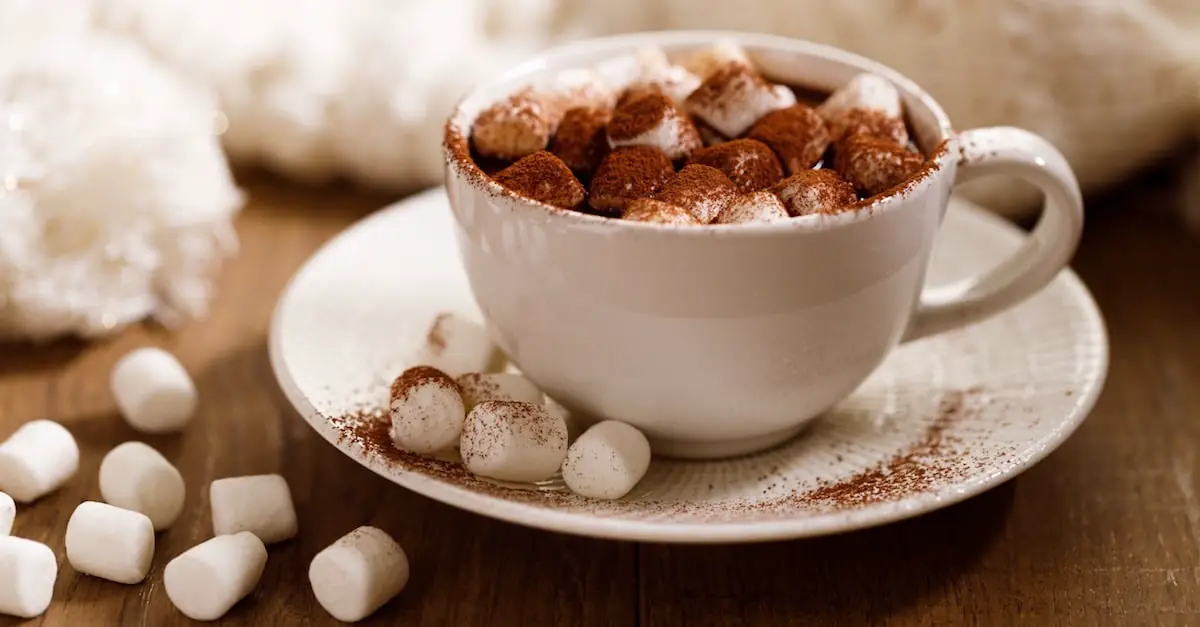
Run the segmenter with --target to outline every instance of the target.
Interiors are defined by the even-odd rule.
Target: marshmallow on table
[[[141,442],[131,441],[119,445],[106,454],[101,463],[99,473],[99,488],[104,501],[111,505],[144,514],[150,518],[156,531],[164,530],[177,520],[183,509],[185,498],[185,483],[179,471],[164,457],[153,448]]]
[[[320,552],[313,558],[308,571],[310,584],[320,605],[336,619],[345,622],[356,622],[370,615],[401,591],[409,579],[409,562],[402,548],[389,535],[378,528],[363,526],[344,536]]]
[[[452,447],[461,434],[466,413],[466,408],[457,382],[444,372],[428,366],[418,366],[407,370],[392,383],[391,390],[389,435],[394,445],[400,449],[422,454],[432,453]]]
[[[718,224],[731,224],[761,222],[768,222],[787,219],[789,214],[780,198],[770,191],[761,190],[736,197],[722,209],[714,222]]]
[[[544,400],[544,394],[530,381],[522,375],[514,373],[469,373],[458,377],[456,381],[461,391],[462,402],[468,411],[479,403],[492,400],[519,401],[541,404]]]
[[[416,363],[436,368],[454,377],[467,373],[488,371],[498,357],[498,352],[485,326],[456,313],[444,312],[436,316],[426,335],[425,343],[421,350]]]
[[[40,615],[49,607],[57,575],[57,560],[52,550],[44,544],[30,540],[11,536],[0,537],[0,613],[23,618],[32,618]]]
[[[80,504],[69,519],[66,531],[65,542],[67,558],[76,571],[123,584],[135,584],[144,580],[150,568],[155,549],[154,527],[149,518],[143,514],[103,503],[87,501]]]
[[[35,420],[22,426],[0,445],[0,488],[18,502],[29,503],[57,489],[76,473],[79,461],[79,448],[67,428],[48,420]]]
[[[566,454],[568,439],[566,423],[559,417],[551,414],[542,406],[534,403],[510,401],[486,401],[478,405],[468,414],[460,443],[460,448],[464,466],[474,474],[504,481],[521,482],[532,482],[551,478],[559,468]]]
[[[110,379],[111,390],[120,411],[130,425],[136,430],[147,433],[160,434],[180,431],[187,425],[196,410],[197,402],[197,392],[191,378],[181,364],[169,352],[156,348],[139,348],[125,355],[115,366]]]
[[[763,116],[773,111],[791,106],[797,103],[794,93],[786,86],[773,84],[764,79],[753,67],[739,63],[726,63],[707,77],[701,85],[686,98],[685,105],[687,111],[705,122],[718,132],[727,137],[739,137]]]
[[[228,535],[246,531],[254,533],[265,545],[286,540],[296,536],[298,525],[291,494],[286,480],[278,474],[267,474],[226,478],[213,481],[210,486],[210,502],[214,535]]]
[[[0,536],[6,536],[10,534],[12,529],[15,518],[16,508],[14,501],[7,493],[0,492]]]
[[[562,466],[562,474],[564,481],[573,492],[588,497],[603,499],[616,499],[625,495],[640,481],[647,471],[651,460],[651,448],[645,436],[637,429],[623,422],[608,420],[593,425],[571,445]]]
[[[189,549],[169,562],[164,570],[163,581],[168,598],[186,617],[200,621],[210,621],[220,618],[239,601],[250,593],[257,584],[263,572],[268,556],[263,542],[253,533],[243,532],[230,535],[220,535]]]

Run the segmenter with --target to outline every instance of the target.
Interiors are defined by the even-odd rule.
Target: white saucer
[[[1102,319],[1089,293],[1073,272],[1063,272],[1045,291],[1016,309],[972,328],[900,347],[857,392],[791,442],[754,456],[714,462],[657,461],[633,493],[619,501],[595,501],[570,494],[558,480],[539,486],[509,487],[474,478],[454,464],[398,453],[386,443],[386,427],[373,417],[386,405],[390,380],[408,365],[434,314],[448,309],[479,317],[457,257],[452,220],[443,189],[420,194],[370,216],[326,244],[294,277],[277,306],[270,332],[270,361],[283,390],[300,414],[325,438],[361,464],[403,486],[445,503],[506,521],[561,532],[620,539],[668,542],[747,542],[818,535],[866,527],[920,514],[966,499],[1019,474],[1058,447],[1083,421],[1100,391],[1107,368],[1108,350]],[[1022,234],[1006,222],[960,200],[954,200],[942,228],[929,277],[937,284],[977,272],[1018,247]]]

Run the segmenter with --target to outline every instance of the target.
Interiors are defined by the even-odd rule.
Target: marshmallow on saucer
[[[462,432],[466,409],[458,384],[444,372],[428,366],[418,366],[407,370],[392,383],[391,390],[390,415],[391,424],[390,437],[397,448],[420,454],[428,454],[449,448],[458,440]]]
[[[749,64],[735,60],[711,61],[705,68],[707,73],[703,83],[689,95],[685,102],[685,108],[693,115],[701,119],[725,137],[739,137],[763,116],[773,111],[792,106],[797,102],[794,94],[787,86],[770,83]]]
[[[70,432],[60,424],[47,420],[36,420],[24,424],[0,445],[0,488],[19,503],[29,503],[57,489],[76,473],[79,461],[79,449]]]
[[[144,514],[151,520],[156,531],[164,530],[174,523],[182,512],[185,499],[185,483],[179,471],[164,457],[153,448],[141,442],[131,441],[119,445],[106,454],[101,463],[99,473],[99,488],[104,501],[111,505]]]
[[[183,429],[194,414],[197,404],[197,392],[191,378],[181,364],[169,353],[161,349],[149,347],[134,350],[121,358],[113,369],[110,381],[111,390],[118,407],[128,423],[138,431],[156,434],[176,432]]]
[[[761,222],[768,222],[786,219],[790,216],[780,198],[770,191],[761,190],[738,196],[727,204],[716,218],[715,223],[720,224],[731,224]]]
[[[54,552],[44,544],[23,538],[5,536],[0,538],[0,613],[21,618],[34,618],[45,612],[51,601],[58,568]]]
[[[415,363],[436,368],[453,377],[470,372],[485,372],[497,357],[497,350],[484,326],[464,316],[451,312],[443,312],[436,316],[426,334],[425,342]]]
[[[568,439],[566,423],[559,417],[551,414],[542,406],[534,403],[511,401],[486,401],[476,406],[467,417],[460,443],[461,454],[465,467],[474,474],[504,481],[521,482],[533,482],[548,479],[557,472],[566,454]]]
[[[344,536],[317,554],[310,563],[308,574],[313,593],[320,605],[336,619],[345,622],[356,622],[369,616],[403,589],[409,579],[409,562],[402,548],[386,533],[378,528],[363,526]]]
[[[469,373],[458,377],[456,381],[461,391],[461,398],[467,412],[479,403],[493,400],[518,401],[542,404],[545,396],[534,384],[522,375],[514,373]]]
[[[149,571],[155,549],[154,526],[148,517],[140,513],[97,502],[83,502],[75,510],[68,522],[65,539],[67,559],[77,572],[124,584],[136,584],[144,580]]]
[[[171,560],[164,569],[163,585],[169,599],[186,617],[199,621],[212,621],[224,616],[235,604],[250,593],[259,581],[268,558],[264,543],[254,534],[247,531],[230,535],[220,535],[193,547]]]
[[[647,471],[651,458],[651,448],[646,438],[639,430],[623,422],[608,420],[596,424],[583,433],[570,447],[562,466],[562,474],[564,481],[573,492],[584,496],[601,499],[616,499],[625,495],[640,481]]]
[[[607,133],[610,146],[616,148],[631,146],[650,146],[658,148],[672,160],[682,159],[703,146],[699,133],[691,121],[667,95],[656,89],[634,88],[635,91],[624,96],[617,106],[607,127]]]
[[[821,213],[832,214],[852,206],[859,200],[853,186],[836,172],[828,169],[804,171],[787,178],[771,189],[782,201],[790,216],[801,216]]]
[[[297,519],[289,487],[285,479],[277,474],[267,474],[219,479],[210,483],[210,503],[214,535],[230,535],[245,531],[253,532],[264,544],[271,544],[295,537],[298,528]]]

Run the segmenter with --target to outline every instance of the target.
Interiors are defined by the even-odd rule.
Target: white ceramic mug
[[[1043,288],[1070,260],[1081,233],[1083,217],[1079,184],[1060,152],[1042,138],[1016,128],[989,128],[956,132],[940,106],[915,83],[883,65],[835,48],[786,38],[745,33],[680,31],[636,34],[583,41],[549,51],[474,91],[461,101],[446,127],[448,196],[457,222],[460,253],[476,299],[501,347],[529,378],[566,407],[591,417],[618,419],[639,427],[649,436],[656,453],[676,457],[719,457],[751,452],[786,440],[861,384],[897,344],[972,324],[1018,303]],[[522,86],[568,68],[587,66],[653,43],[674,54],[702,48],[723,37],[739,41],[766,75],[778,82],[831,91],[864,70],[884,75],[899,88],[916,142],[933,162],[923,178],[859,211],[828,218],[813,216],[763,224],[678,227],[622,221],[551,208],[510,194],[457,154],[474,118],[488,106]],[[992,173],[1016,174],[1043,188],[1047,202],[1040,221],[1023,249],[988,273],[948,288],[921,291],[933,243],[954,184]]]

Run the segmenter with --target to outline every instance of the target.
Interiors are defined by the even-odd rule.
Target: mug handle
[[[1037,225],[1023,246],[1010,257],[985,273],[947,286],[924,289],[903,340],[907,342],[972,324],[996,314],[1026,299],[1045,287],[1070,260],[1081,238],[1083,223],[1083,202],[1078,182],[1064,156],[1044,138],[1025,130],[1009,127],[993,127],[964,131],[958,135],[960,156],[956,184],[995,174],[1015,175],[1038,186],[1045,193],[1045,203]]]

